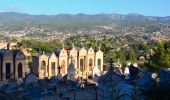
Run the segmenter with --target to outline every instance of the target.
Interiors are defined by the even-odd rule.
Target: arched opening
[[[18,78],[22,78],[22,64],[20,62],[18,65]]]
[[[84,59],[80,59],[80,70],[81,72],[84,71]]]
[[[10,79],[11,73],[11,63],[6,63],[6,79]]]
[[[92,58],[90,58],[89,63],[89,71],[93,71],[92,70],[93,61]]]
[[[51,68],[52,76],[55,76],[56,74],[55,70],[56,68],[56,63],[55,62],[51,62]]]
[[[65,74],[65,60],[62,60],[61,69],[61,74]]]
[[[41,71],[44,76],[45,76],[46,70],[46,63],[47,62],[43,61],[41,63]]]
[[[98,69],[101,71],[101,59],[98,59],[97,62]]]

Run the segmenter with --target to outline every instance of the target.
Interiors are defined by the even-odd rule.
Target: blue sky
[[[117,13],[122,14],[137,13],[149,16],[170,16],[170,0],[1,0],[0,3],[0,12],[19,12],[33,14],[37,15],[38,14],[42,14],[53,15],[63,13],[75,14],[80,13],[92,14],[103,13]]]

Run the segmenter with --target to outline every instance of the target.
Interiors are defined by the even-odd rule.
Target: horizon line
[[[94,15],[107,14],[112,14],[125,15],[131,15],[131,14],[144,16],[149,17],[170,17],[170,15],[165,16],[151,15],[147,15],[139,13],[134,13],[136,12],[130,13],[125,14],[117,13],[112,12],[114,13],[102,13],[104,12],[98,13],[92,13],[94,14],[90,13],[82,13],[84,12],[76,13],[63,13],[49,14],[35,14],[24,12],[10,11],[6,11],[8,12],[0,12],[1,13],[17,13],[21,14],[34,15],[32,16],[36,15],[35,16],[41,15],[48,16],[60,15],[64,14],[63,15],[65,14],[66,16],[67,14],[70,15],[77,15],[81,14],[90,15]]]

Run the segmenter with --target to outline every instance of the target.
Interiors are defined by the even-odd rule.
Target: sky
[[[26,13],[35,15],[44,14],[48,15],[65,14],[74,14],[81,13],[90,14],[107,13],[109,14],[114,13],[123,14],[136,13],[148,16],[170,16],[170,0],[1,0],[0,3],[0,12],[15,12]]]

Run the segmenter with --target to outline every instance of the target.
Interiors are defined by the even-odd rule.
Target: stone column
[[[79,55],[77,64],[78,66],[77,65],[78,70],[78,73],[76,74],[80,75],[80,57]]]

